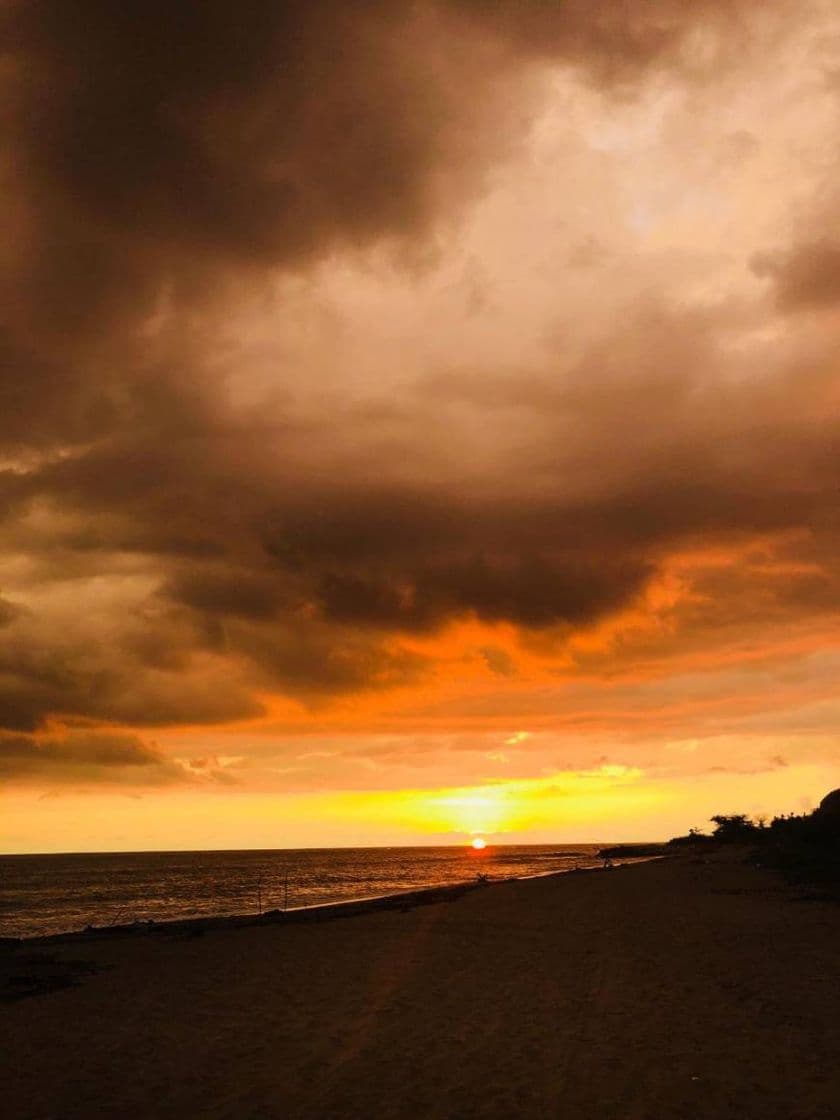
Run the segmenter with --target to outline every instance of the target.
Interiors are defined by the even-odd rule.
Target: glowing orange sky
[[[0,848],[7,851],[458,842],[478,832],[496,840],[643,840],[702,825],[712,812],[799,811],[840,783],[840,623],[838,430],[840,14],[828,0],[762,5],[753,0],[645,5],[429,2],[371,10],[319,1],[255,6],[242,18],[209,4],[180,21],[160,12],[138,24],[101,14],[81,32],[57,3],[35,24],[20,5],[7,75],[13,117],[1,261],[11,373],[0,384]]]

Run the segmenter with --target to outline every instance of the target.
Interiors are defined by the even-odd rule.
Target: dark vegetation
[[[761,864],[779,869],[792,880],[840,887],[840,788],[827,795],[813,813],[800,815],[790,814],[776,817],[768,822],[765,817],[752,820],[746,814],[716,815],[711,818],[716,828],[710,836],[692,828],[688,835],[674,838],[668,844],[669,848],[698,848],[731,844],[748,845],[756,858]]]

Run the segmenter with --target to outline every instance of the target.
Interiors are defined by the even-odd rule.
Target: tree
[[[746,814],[734,814],[730,815],[718,814],[709,818],[717,826],[713,835],[714,839],[726,842],[732,842],[749,839],[754,836],[757,830],[755,825],[750,821]]]

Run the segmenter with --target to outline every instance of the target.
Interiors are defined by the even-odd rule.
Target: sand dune
[[[3,1097],[7,1116],[27,1118],[163,1117],[534,1118],[677,1120],[834,1120],[840,1112],[840,987],[837,983],[840,910],[734,858],[697,862],[684,858],[614,870],[505,884],[470,893],[456,901],[317,924],[215,930],[200,937],[162,934],[42,947],[52,961],[85,959],[74,986],[5,1004]],[[33,949],[15,949],[17,968]]]

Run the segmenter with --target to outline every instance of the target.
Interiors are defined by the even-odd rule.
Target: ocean
[[[254,913],[271,909],[294,908],[393,894],[425,887],[472,881],[480,874],[492,879],[530,876],[598,865],[597,844],[568,846],[489,846],[481,853],[466,847],[422,847],[24,855],[0,857],[0,937],[27,937],[81,930],[90,925],[101,926],[196,917]]]

